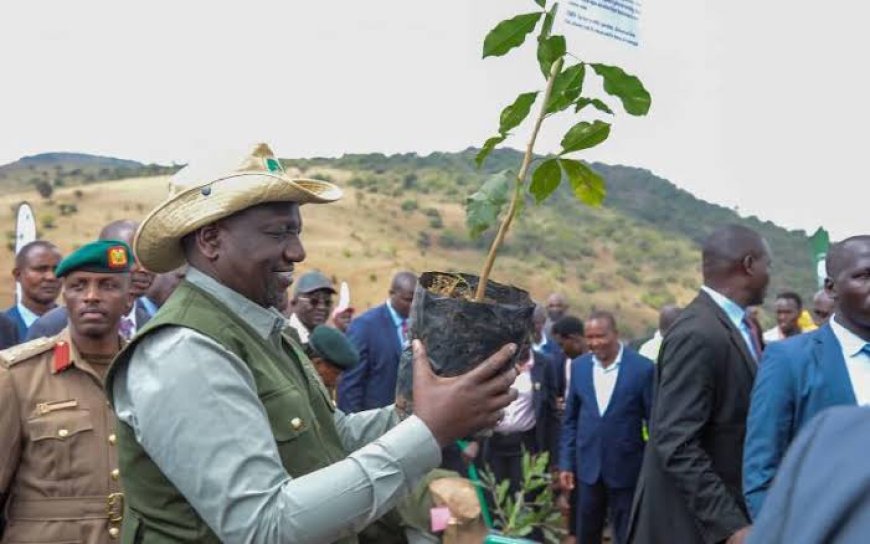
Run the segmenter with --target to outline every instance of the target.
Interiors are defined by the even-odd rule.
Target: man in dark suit
[[[620,342],[615,319],[611,312],[594,312],[585,323],[586,342],[591,352],[573,361],[560,444],[560,484],[563,489],[578,488],[576,532],[580,543],[601,543],[606,514],[610,510],[616,543],[624,544],[634,490],[640,470],[644,452],[643,425],[650,417],[654,364]]]
[[[766,504],[749,535],[749,544],[865,544],[870,534],[870,465],[867,461],[867,453],[870,448],[870,409],[863,407],[833,407],[818,415],[801,431],[783,459],[782,464],[767,498]]]
[[[399,361],[403,345],[407,342],[408,318],[417,280],[412,272],[398,272],[392,280],[387,302],[364,313],[352,321],[346,334],[360,354],[359,364],[341,376],[338,388],[338,407],[347,414],[387,406],[394,403]]]
[[[827,273],[825,288],[832,300],[839,303],[839,310],[830,320],[815,331],[771,344],[766,348],[753,391],[747,427],[743,470],[744,494],[753,519],[757,518],[780,462],[791,442],[803,426],[822,410],[837,405],[870,404],[870,383],[863,369],[870,368],[870,353],[863,351],[870,340],[870,235],[850,238],[831,247],[826,259]]]
[[[703,288],[666,333],[656,373],[655,399],[650,428],[651,433],[634,501],[628,541],[638,544],[667,542],[712,544],[726,541],[730,544],[743,542],[748,531],[749,519],[741,491],[743,446],[747,413],[760,350],[757,337],[744,319],[747,306],[762,304],[769,279],[770,253],[766,242],[753,230],[737,225],[730,225],[714,231],[704,242],[702,252]]]
[[[38,239],[23,246],[16,256],[13,271],[13,278],[21,285],[22,299],[8,309],[3,313],[17,326],[13,345],[25,341],[29,329],[37,319],[57,306],[55,302],[60,292],[61,284],[54,274],[54,270],[61,259],[61,254],[52,243]]]
[[[0,313],[0,350],[2,350],[16,345],[16,340],[18,332],[15,323],[3,313]]]
[[[515,492],[520,488],[522,481],[522,458],[523,450],[533,453],[547,452],[552,463],[557,451],[557,428],[559,424],[556,413],[556,398],[553,383],[553,368],[546,356],[529,350],[514,382],[513,387],[518,392],[518,396],[505,411],[505,415],[495,428],[492,435],[487,439],[484,449],[484,460],[499,481],[506,479],[510,481],[510,491]]]

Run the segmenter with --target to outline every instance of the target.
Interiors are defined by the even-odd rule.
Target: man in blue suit
[[[654,364],[620,342],[615,319],[611,313],[598,311],[591,314],[584,327],[586,342],[591,353],[573,360],[560,445],[560,483],[564,489],[578,488],[576,534],[580,543],[601,543],[606,514],[610,511],[616,542],[625,544],[634,490],[641,468],[644,450],[643,427],[651,415]]]
[[[347,414],[387,406],[394,403],[399,361],[403,345],[407,342],[408,318],[417,280],[412,272],[399,272],[392,280],[387,302],[368,311],[353,320],[346,334],[360,354],[360,360],[356,366],[342,375],[338,387],[338,407]]]
[[[22,299],[3,313],[15,324],[16,330],[13,345],[25,341],[28,330],[37,319],[57,306],[55,302],[60,292],[61,284],[54,274],[54,270],[61,259],[61,254],[52,243],[40,240],[25,244],[16,256],[12,275],[22,288]]]
[[[758,516],[782,458],[798,431],[814,416],[826,408],[838,405],[870,404],[870,271],[870,236],[857,236],[832,246],[826,259],[827,273],[825,289],[837,304],[836,313],[828,322],[815,331],[769,345],[765,351],[752,393],[744,451],[744,494],[753,519]]]
[[[747,544],[865,544],[870,534],[870,465],[867,461],[867,453],[870,448],[870,410],[866,407],[834,407],[813,418],[799,434],[783,459],[781,468],[770,491],[766,505],[749,534]]]

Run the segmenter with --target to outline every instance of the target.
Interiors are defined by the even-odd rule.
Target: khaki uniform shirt
[[[64,330],[56,337],[38,339],[0,352],[0,494],[6,501],[4,512],[7,523],[1,543],[23,542],[96,544],[112,542],[119,534],[123,504],[115,443],[115,417],[107,402],[101,377],[78,353],[70,341],[68,330]],[[69,365],[63,368],[63,342],[69,349]]]

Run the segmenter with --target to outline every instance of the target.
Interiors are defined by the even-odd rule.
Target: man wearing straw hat
[[[273,308],[292,281],[294,264],[303,260],[301,203],[328,203],[341,197],[341,190],[328,182],[290,178],[264,143],[234,168],[190,184],[161,204],[142,222],[133,247],[144,267],[159,274],[189,262],[187,278],[116,360],[108,376],[107,389],[119,419],[119,453],[127,506],[121,542],[354,542],[355,534],[387,512],[423,475],[440,464],[440,447],[495,423],[516,394],[508,389],[515,376],[513,369],[501,372],[516,346],[508,345],[466,375],[454,378],[436,378],[428,365],[423,345],[415,341],[415,414],[399,424],[392,407],[348,416],[335,410],[308,359],[284,329],[285,318]]]

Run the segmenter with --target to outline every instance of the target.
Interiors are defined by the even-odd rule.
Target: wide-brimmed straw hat
[[[170,182],[170,197],[156,207],[142,222],[133,240],[133,249],[137,259],[144,268],[156,273],[169,272],[184,264],[185,259],[181,243],[184,236],[202,227],[256,205],[271,202],[325,203],[336,201],[342,196],[342,190],[334,184],[318,180],[289,177],[267,144],[258,144],[251,153],[244,157],[235,165],[222,168],[220,172],[197,174],[198,165],[192,164],[179,171]]]

